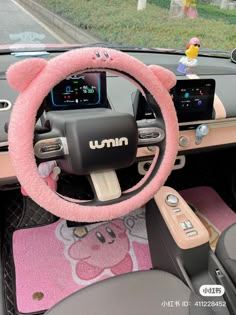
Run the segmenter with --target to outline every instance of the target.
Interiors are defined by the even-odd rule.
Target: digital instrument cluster
[[[106,96],[106,76],[105,72],[88,72],[80,74],[74,74],[69,76],[54,87],[50,92],[46,99],[48,109],[51,110],[81,109],[103,107],[107,107]]]

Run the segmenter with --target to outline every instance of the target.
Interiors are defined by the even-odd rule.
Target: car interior
[[[8,315],[23,314],[67,315],[84,314],[220,314],[236,314],[236,109],[234,89],[236,85],[236,65],[229,58],[199,52],[197,68],[180,71],[180,59],[185,52],[168,49],[136,49],[93,44],[50,47],[46,56],[16,58],[15,54],[1,53],[0,92],[0,192],[1,207],[0,314]]]

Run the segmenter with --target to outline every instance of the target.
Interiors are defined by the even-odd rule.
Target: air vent
[[[12,105],[10,101],[4,99],[0,99],[0,111],[5,111],[10,109]]]
[[[0,144],[0,152],[8,152],[8,146],[7,145],[5,146],[1,146],[1,142]]]
[[[231,55],[231,61],[234,63],[236,63],[236,48],[232,50]]]

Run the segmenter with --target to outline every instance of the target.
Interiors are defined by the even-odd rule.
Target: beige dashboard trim
[[[150,151],[152,150],[148,149],[148,147],[142,147],[138,148],[136,156],[138,158],[143,157],[147,157],[145,156],[150,157],[148,156],[153,157],[155,155],[155,151]]]
[[[184,127],[186,126],[188,129],[188,126],[197,126],[201,124],[206,124],[218,127],[224,127],[232,125],[233,127],[236,123],[236,118],[234,117],[230,117],[232,118],[228,118],[217,120],[205,120],[193,121],[189,122],[179,123],[179,126]]]
[[[15,173],[14,169],[11,162],[10,157],[8,152],[0,152],[0,179],[6,179],[11,178],[16,176]]]
[[[16,176],[10,158],[8,150],[7,152],[0,152],[0,179],[8,178]],[[154,152],[149,150],[147,147],[141,147],[143,148],[138,148],[137,155],[137,157],[148,157],[152,158],[154,154]],[[7,145],[5,144],[5,142],[3,146]],[[1,144],[0,142],[0,146],[1,148]]]
[[[215,94],[213,108],[214,106],[215,114],[215,119],[221,119],[226,118],[226,111],[224,106],[222,102],[218,96],[219,95]]]
[[[196,247],[209,242],[209,233],[205,227],[183,198],[179,194],[179,193],[172,188],[165,186],[163,186],[156,194],[154,197],[156,203],[167,226],[174,240],[180,249],[188,249]],[[179,201],[177,206],[173,207],[169,206],[166,202],[166,198],[169,194],[173,194],[177,197]],[[193,227],[189,229],[184,231],[181,226],[181,222],[190,221]],[[193,236],[188,236],[190,232],[197,231],[197,234]],[[180,209],[180,212],[175,212],[174,209]]]
[[[194,122],[194,124],[198,125],[205,122],[209,128],[209,134],[202,140],[201,144],[197,145],[195,143],[195,130],[181,130],[179,133],[179,138],[183,136],[188,138],[188,145],[184,147],[179,146],[178,149],[179,152],[183,152],[187,150],[193,150],[197,149],[236,143],[236,118],[228,118],[228,119],[204,121]],[[8,152],[0,152],[0,179],[9,178],[15,175],[10,159]],[[147,147],[143,147],[137,149],[137,158],[145,158],[152,159],[154,155],[154,151],[149,150]],[[1,142],[0,148],[9,144],[6,142]],[[183,127],[187,124],[183,123],[185,124],[180,124],[181,127]]]
[[[195,74],[187,74],[186,77],[188,77],[190,79],[199,79],[199,77]]]
[[[219,126],[212,124],[207,124],[209,128],[209,134],[205,137],[202,140],[200,144],[196,144],[195,141],[196,137],[195,132],[195,130],[184,130],[179,132],[179,139],[184,136],[187,140],[187,145],[183,147],[182,148],[179,144],[178,150],[181,151],[191,150],[216,146],[231,144],[236,143],[236,124],[232,125],[233,124],[229,124],[229,126]]]
[[[209,127],[209,134],[203,138],[200,144],[195,144],[195,129],[189,130],[183,130],[179,131],[179,139],[184,136],[187,140],[187,145],[183,147],[179,145],[178,147],[178,151],[181,152],[188,150],[194,150],[204,148],[224,145],[236,143],[236,118],[232,119],[217,121],[199,122],[197,125],[204,123]],[[137,158],[145,157],[150,158],[154,157],[154,152],[149,150],[146,146],[142,148],[138,148],[137,154]]]

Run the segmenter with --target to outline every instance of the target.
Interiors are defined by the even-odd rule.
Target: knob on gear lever
[[[209,127],[207,125],[203,124],[199,125],[196,129],[196,133],[195,142],[196,144],[200,144],[203,138],[204,137],[208,135],[209,131]]]

